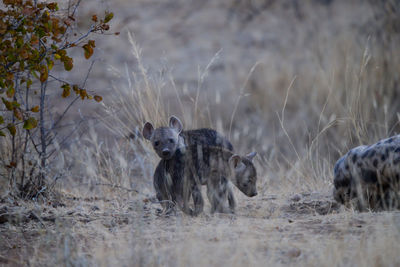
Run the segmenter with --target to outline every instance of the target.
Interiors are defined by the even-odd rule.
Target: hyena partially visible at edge
[[[224,148],[229,151],[233,150],[232,144],[224,137],[214,130],[210,129],[202,129],[182,131],[183,127],[179,119],[172,115],[169,123],[169,127],[162,127],[155,129],[148,121],[143,128],[143,136],[152,142],[153,147],[158,155],[162,158],[158,165],[154,174],[154,186],[156,191],[157,197],[162,204],[165,210],[171,209],[175,203],[185,206],[184,195],[191,194],[194,203],[195,209],[192,213],[197,214],[203,210],[203,200],[200,189],[200,185],[207,184],[209,173],[204,170],[204,162],[208,162],[207,157],[207,153],[203,148],[208,146]],[[215,191],[226,197],[229,203],[230,212],[234,212],[236,204],[231,186],[225,176],[220,176],[218,181],[219,187],[208,185],[208,192]],[[212,211],[225,212],[220,205],[212,206]],[[222,203],[218,200],[210,199],[210,203]],[[256,191],[246,194],[255,195]],[[209,197],[213,194],[208,194]]]
[[[368,146],[359,146],[351,150],[337,161],[334,168],[334,191],[333,193],[335,200],[348,206],[353,206],[360,211],[371,210],[383,210],[400,209],[400,134],[380,141],[375,144]]]

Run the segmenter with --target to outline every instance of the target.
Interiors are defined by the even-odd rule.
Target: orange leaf
[[[12,81],[14,78],[14,77],[13,73],[9,72],[6,73],[6,78],[8,81]]]
[[[88,43],[88,45],[94,48],[95,46],[95,41],[93,40],[89,40]]]
[[[20,109],[18,108],[14,108],[14,116],[19,120],[23,120],[23,115]]]
[[[35,112],[39,112],[39,106],[34,106],[36,107],[32,107],[31,110],[31,111],[37,113]]]
[[[70,71],[73,67],[73,62],[72,58],[68,58],[68,59],[64,61],[64,66],[65,70]]]
[[[94,51],[91,45],[89,43],[84,45],[83,44],[84,54],[85,58],[88,59],[92,56]]]
[[[47,6],[46,7],[51,10],[58,10],[58,4],[54,2],[47,4]]]
[[[86,90],[85,89],[81,89],[80,92],[80,96],[83,101],[84,99],[84,98],[88,96]]]
[[[46,66],[42,65],[41,64],[40,71],[40,79],[39,79],[41,83],[44,83],[48,78],[48,70]]]
[[[76,85],[73,85],[73,89],[76,94],[79,94],[79,89],[78,85],[74,84]]]
[[[63,89],[62,97],[65,98],[69,96],[70,94],[70,86],[69,84],[65,84],[61,86]]]
[[[94,98],[95,101],[100,102],[102,101],[102,97],[97,95],[95,95]]]

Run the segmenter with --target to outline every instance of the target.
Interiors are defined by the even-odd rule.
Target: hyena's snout
[[[253,191],[248,195],[251,197],[253,197],[257,195],[258,194],[257,191]]]
[[[258,192],[257,194],[257,189],[255,187],[251,186],[252,187],[246,186],[242,186],[238,187],[240,191],[242,191],[246,196],[251,197],[257,196]]]
[[[162,157],[167,158],[171,157],[172,154],[170,150],[166,148],[167,149],[163,149],[162,152]]]

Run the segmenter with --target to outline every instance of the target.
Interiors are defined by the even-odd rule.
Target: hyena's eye
[[[154,146],[158,146],[160,142],[159,141],[155,141],[154,144]]]
[[[174,139],[170,138],[169,141],[169,143],[174,143]]]

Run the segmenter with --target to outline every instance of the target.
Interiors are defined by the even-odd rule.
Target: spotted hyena
[[[199,185],[207,185],[207,196],[211,205],[211,212],[234,212],[233,197],[230,180],[235,185],[245,194],[251,197],[257,195],[256,185],[257,177],[256,170],[252,162],[255,152],[251,153],[245,156],[239,156],[230,151],[220,147],[191,145],[186,147],[183,153],[181,149],[176,151],[174,156],[167,160],[162,159],[156,169],[154,176],[154,186],[157,193],[157,197],[162,203],[165,202],[164,208],[172,208],[176,202],[186,212],[193,215],[199,214],[203,208],[203,200]],[[188,204],[191,195],[194,203],[194,210],[189,209]],[[225,205],[229,202],[229,210]]]
[[[334,168],[334,197],[336,201],[346,205],[352,205],[359,210],[375,210],[400,209],[400,134],[380,141],[375,144],[368,146],[359,146],[351,150],[337,161]]]
[[[255,152],[250,153],[245,156],[240,156],[228,150],[218,147],[204,146],[199,149],[199,147],[189,147],[189,150],[196,150],[195,153],[190,154],[195,157],[196,162],[198,159],[197,155],[201,153],[203,156],[196,173],[201,173],[202,176],[208,178],[202,183],[207,185],[207,195],[211,205],[211,212],[214,213],[215,211],[222,212],[226,212],[226,199],[229,203],[229,197],[228,192],[231,192],[231,184],[225,179],[228,179],[242,192],[247,196],[252,197],[257,195],[256,183],[257,179],[257,172],[252,161],[256,154]]]
[[[233,147],[229,141],[216,131],[211,129],[202,129],[183,131],[183,126],[179,119],[172,115],[169,122],[169,127],[162,127],[155,129],[148,121],[143,128],[143,136],[152,142],[153,147],[156,152],[161,158],[154,175],[154,185],[158,199],[163,203],[163,207],[168,209],[177,202],[183,204],[185,187],[192,196],[195,206],[194,214],[200,213],[203,208],[203,200],[200,190],[200,185],[207,184],[209,172],[205,171],[204,162],[208,162],[207,156],[208,154],[204,147],[217,147],[232,151]],[[236,204],[231,186],[228,180],[223,176],[219,176],[219,188],[208,185],[208,192],[213,191],[217,191],[226,196],[228,200],[230,209],[233,213]],[[219,201],[209,199],[211,203],[215,203]],[[218,207],[212,209],[222,212]],[[183,177],[189,177],[186,181]],[[184,185],[185,181],[188,184]]]

